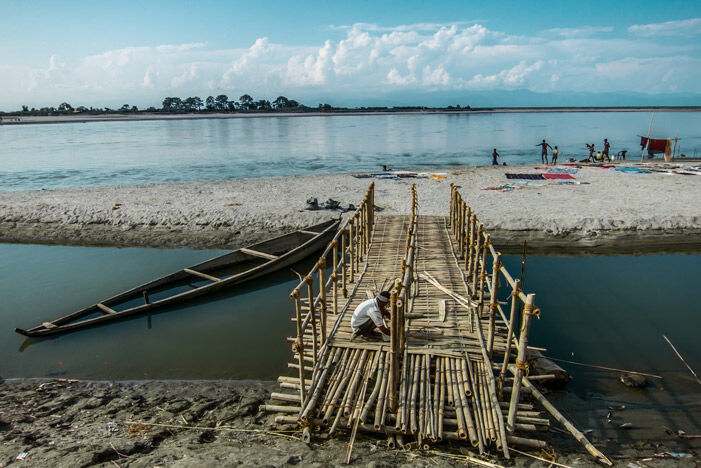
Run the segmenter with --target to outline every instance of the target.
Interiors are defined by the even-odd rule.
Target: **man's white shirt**
[[[384,325],[384,322],[375,298],[371,298],[363,302],[357,306],[351,318],[351,326],[354,331],[369,319],[378,327]]]

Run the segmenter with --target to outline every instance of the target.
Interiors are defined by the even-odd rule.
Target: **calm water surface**
[[[12,331],[17,326],[25,328],[65,314],[147,280],[222,253],[218,251],[171,250],[0,244],[0,264],[13,274],[0,277],[0,374],[3,378],[60,376],[83,378],[149,379],[172,378],[199,379],[273,379],[285,372],[291,349],[284,338],[295,333],[289,318],[293,307],[287,296],[297,281],[289,270],[252,283],[236,293],[225,293],[152,315],[44,340],[25,339]],[[527,290],[533,290],[543,314],[533,325],[530,343],[547,348],[550,356],[572,360],[626,368],[663,375],[668,388],[682,393],[699,390],[686,369],[681,366],[661,336],[665,333],[694,368],[701,369],[701,347],[697,346],[701,317],[695,292],[701,275],[701,254],[675,254],[671,255],[573,257],[529,256],[526,275]],[[602,373],[563,364],[575,377],[569,389],[588,393],[616,383],[617,374]],[[508,256],[503,259],[510,271],[520,272],[520,258]],[[297,271],[307,270],[308,265],[297,265]]]
[[[491,163],[490,152],[496,146],[507,164],[539,161],[539,149],[534,146],[544,138],[561,149],[561,161],[571,156],[581,159],[586,153],[585,143],[590,142],[602,149],[604,137],[612,141],[612,153],[624,149],[639,155],[639,135],[647,135],[651,114],[646,112],[526,113],[457,115],[389,115],[199,120],[77,123],[73,124],[0,126],[0,191],[66,187],[88,185],[138,184],[200,180],[213,180],[300,174],[378,170],[384,163],[396,168],[423,169],[456,165],[482,165]],[[655,113],[653,137],[674,137],[678,131],[682,151],[692,156],[694,148],[701,150],[701,112]]]

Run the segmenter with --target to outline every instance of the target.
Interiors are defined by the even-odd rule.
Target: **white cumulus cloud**
[[[24,103],[34,106],[56,105],[65,100],[77,104],[104,104],[113,101],[155,104],[164,97],[226,94],[235,97],[245,93],[270,99],[282,93],[312,105],[322,96],[336,96],[340,105],[344,99],[377,96],[399,90],[405,93],[427,91],[525,89],[538,92],[559,91],[594,92],[608,91],[701,93],[698,77],[701,72],[701,46],[695,41],[667,37],[662,40],[657,38],[671,30],[689,35],[699,33],[701,19],[631,26],[628,33],[618,34],[609,26],[586,26],[544,30],[531,35],[518,35],[491,29],[481,22],[427,23],[393,26],[359,23],[341,29],[343,37],[308,46],[275,43],[266,37],[257,38],[245,48],[215,49],[201,42],[119,48],[70,61],[50,54],[43,66],[33,68],[0,63],[0,103],[13,109]]]

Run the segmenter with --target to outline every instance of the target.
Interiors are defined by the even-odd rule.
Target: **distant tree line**
[[[442,108],[430,108],[422,106],[381,107],[361,107],[357,108],[335,107],[325,103],[319,103],[317,107],[309,107],[285,96],[279,96],[272,102],[266,99],[256,100],[248,94],[241,95],[238,100],[230,100],[227,95],[222,94],[215,96],[208,96],[204,100],[198,96],[188,97],[184,99],[177,97],[164,97],[161,108],[151,107],[140,109],[134,105],[125,104],[116,109],[108,108],[79,106],[75,107],[65,101],[56,107],[29,108],[26,104],[22,106],[21,111],[7,112],[0,112],[0,115],[19,115],[46,116],[79,114],[83,113],[92,115],[105,114],[150,113],[203,113],[270,112],[349,112],[357,111],[370,112],[387,112],[445,110],[469,110],[470,106],[450,106]]]

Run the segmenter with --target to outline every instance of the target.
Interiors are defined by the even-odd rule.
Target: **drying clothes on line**
[[[659,152],[664,153],[666,149],[668,144],[672,140],[664,139],[655,139],[651,138],[649,139],[645,137],[641,137],[641,149],[645,149],[646,145],[649,153],[655,153]]]
[[[574,179],[573,175],[568,174],[556,173],[547,173],[542,176],[546,179]]]
[[[517,179],[536,180],[540,180],[544,179],[543,175],[541,174],[525,173],[507,173],[505,174],[508,180],[509,179]]]

